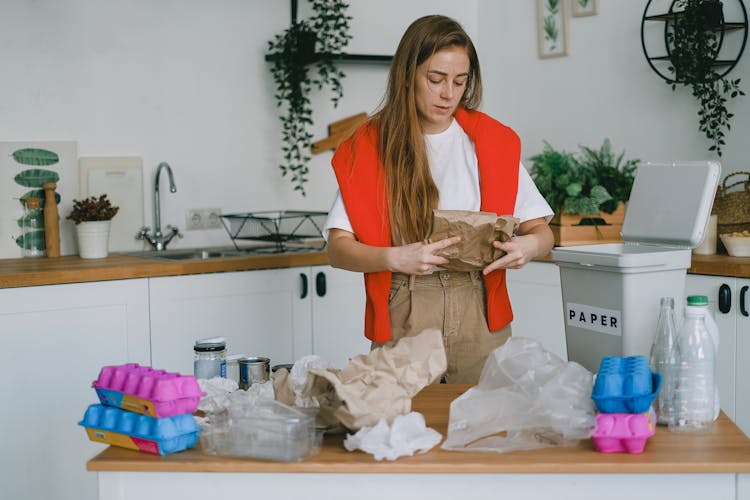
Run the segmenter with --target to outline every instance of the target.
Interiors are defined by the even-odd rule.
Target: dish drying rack
[[[321,211],[307,211],[283,210],[281,211],[262,211],[221,215],[222,222],[234,245],[237,250],[242,250],[248,248],[239,246],[238,242],[243,241],[265,243],[275,252],[305,249],[323,249],[326,244],[322,234],[322,228],[329,213]]]

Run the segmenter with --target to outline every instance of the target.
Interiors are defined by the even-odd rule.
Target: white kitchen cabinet
[[[567,353],[565,336],[564,317],[559,269],[556,264],[532,261],[527,264],[521,269],[507,271],[507,286],[513,311],[514,317],[511,327],[513,336],[520,336],[535,339],[542,343],[545,349],[555,354],[564,360],[567,360]]]
[[[196,339],[221,335],[227,338],[229,353],[270,357],[272,365],[293,362],[304,355],[317,354],[342,368],[347,359],[370,348],[363,340],[364,292],[361,274],[337,270],[327,266],[305,267],[155,278],[150,279],[151,352],[153,367],[184,373],[193,373],[193,346]]]
[[[0,341],[4,347],[3,361],[0,365],[0,393],[3,399],[3,409],[0,413],[0,426],[3,430],[3,445],[0,451],[0,497],[10,499],[93,500],[97,498],[97,477],[86,471],[86,461],[102,450],[103,445],[89,441],[83,428],[77,426],[89,404],[99,402],[91,386],[102,366],[132,362],[148,364],[148,287],[146,279],[118,281],[0,289]]]
[[[193,374],[193,345],[197,339],[222,335],[227,338],[228,353],[269,357],[272,364],[289,363],[312,351],[310,299],[301,299],[301,276],[309,275],[309,267],[303,267],[154,278],[150,279],[151,351],[153,367],[188,374]]]
[[[370,349],[370,341],[364,337],[364,320],[365,298],[363,274],[333,268],[329,266],[313,266],[310,270],[310,275],[312,307],[312,352],[331,362],[335,368],[343,368],[350,359],[358,354],[367,353]]]
[[[709,299],[709,306],[720,331],[720,344],[717,365],[717,375],[722,409],[746,434],[750,435],[750,316],[750,279],[719,276],[697,275],[689,274],[686,283],[686,295],[706,295]],[[720,299],[721,294],[726,294],[726,299]]]

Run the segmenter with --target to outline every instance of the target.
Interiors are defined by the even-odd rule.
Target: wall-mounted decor
[[[740,79],[729,79],[726,75],[735,67],[743,52],[747,41],[748,23],[747,13],[742,0],[728,0],[724,2],[716,0],[649,0],[644,11],[641,26],[641,41],[647,61],[653,70],[674,90],[680,85],[690,88],[692,94],[699,102],[699,129],[709,141],[709,150],[721,157],[726,135],[730,128],[729,122],[733,115],[727,108],[729,100],[745,94],[740,88]]]
[[[598,12],[598,0],[571,0],[571,12],[572,16],[576,17],[580,17],[596,15]]]
[[[0,142],[0,236],[0,258],[18,258],[22,256],[23,239],[22,230],[22,219],[24,215],[24,201],[31,197],[40,198],[42,209],[45,202],[44,183],[53,182],[57,183],[55,197],[58,202],[58,213],[67,213],[72,206],[72,199],[78,195],[77,143],[69,141],[31,141],[27,142]],[[63,256],[75,253],[74,231],[72,222],[60,217],[59,223],[60,251]]]
[[[537,0],[537,20],[539,58],[547,58],[567,56],[567,12],[565,6],[565,0]]]

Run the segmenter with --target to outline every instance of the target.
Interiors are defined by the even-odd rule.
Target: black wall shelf
[[[318,54],[314,55],[310,62],[313,63],[321,59],[332,59],[340,62],[353,63],[383,63],[390,64],[393,56],[389,55],[351,54],[341,53],[343,54]],[[297,23],[298,0],[290,0],[291,6],[291,24]],[[264,59],[269,62],[273,62],[278,58],[278,54],[267,54]]]
[[[641,26],[641,37],[642,47],[648,63],[654,72],[668,82],[675,82],[674,76],[663,63],[671,63],[670,49],[667,35],[671,23],[675,23],[685,15],[685,11],[674,11],[675,1],[671,2],[667,13],[649,14],[649,9],[653,0],[649,0],[644,11]],[[726,21],[721,12],[721,21],[711,30],[720,34],[719,47],[711,66],[724,68],[718,74],[718,78],[722,78],[734,68],[742,55],[746,44],[748,33],[748,19],[746,10],[742,0],[735,0],[739,5],[742,16],[742,21]],[[663,46],[657,51],[662,53],[654,56],[650,55],[647,47],[645,35],[646,25],[650,22],[660,22],[664,24]],[[729,58],[718,59],[719,52],[725,41],[725,34],[741,31],[741,40],[734,34],[735,47],[739,46],[733,59]]]
[[[324,57],[343,62],[381,63],[389,64],[393,57],[389,55],[378,55],[356,54],[334,54],[328,55],[320,54],[316,54],[310,62],[314,63],[315,61]],[[278,58],[278,54],[267,54],[264,59],[269,62],[273,62]]]

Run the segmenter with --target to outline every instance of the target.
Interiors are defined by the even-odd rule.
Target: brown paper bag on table
[[[486,212],[455,210],[433,210],[432,229],[427,241],[431,243],[455,236],[462,236],[461,241],[438,252],[435,254],[450,260],[440,268],[450,271],[474,271],[482,269],[506,253],[496,248],[491,244],[495,241],[508,242],[519,226],[519,220],[511,216],[499,216],[494,213]]]
[[[416,336],[403,338],[392,347],[379,347],[366,354],[355,356],[343,370],[329,369],[312,369],[308,374],[306,386],[303,393],[316,399],[321,407],[319,417],[329,425],[340,424],[353,431],[374,425],[383,417],[390,423],[397,416],[411,412],[411,400],[421,389],[437,380],[446,371],[447,363],[442,334],[439,330],[426,330]]]

